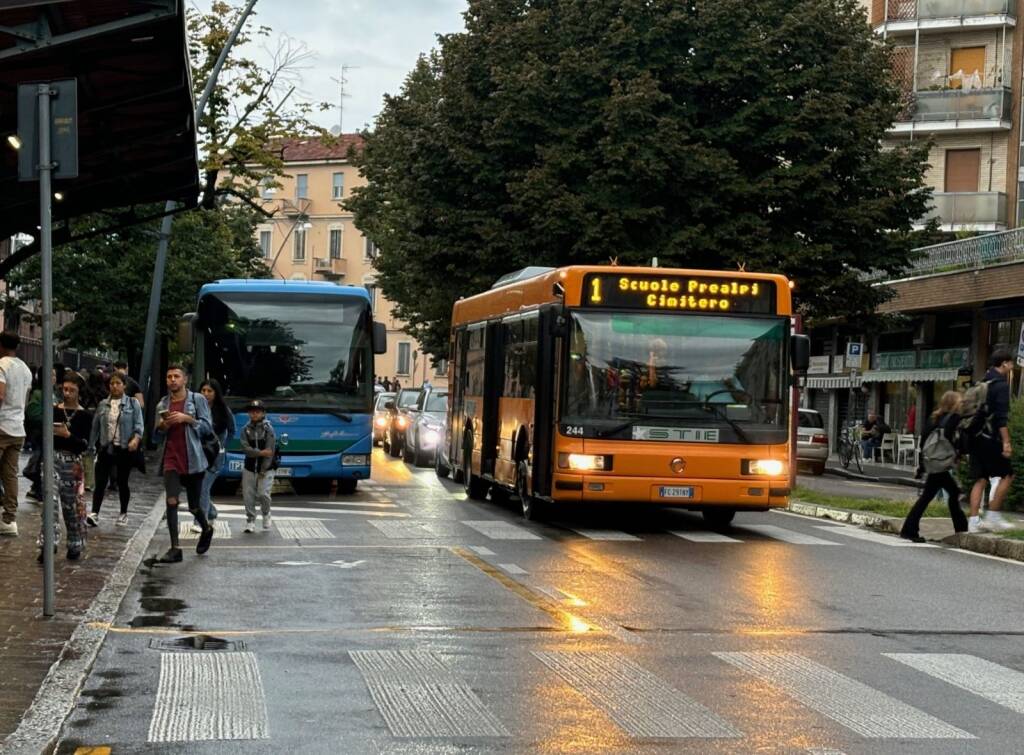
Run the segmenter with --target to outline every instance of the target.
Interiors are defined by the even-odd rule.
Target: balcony
[[[884,19],[873,18],[876,33],[891,35],[914,33],[918,30],[925,31],[971,30],[996,29],[1016,26],[1016,2],[1012,0],[885,0]]]
[[[303,217],[308,216],[312,203],[311,199],[305,198],[299,198],[293,199],[283,198],[279,200],[278,199],[280,210],[286,217]]]
[[[940,193],[933,193],[933,209],[920,220],[921,227],[934,218],[938,220],[942,231],[990,231],[1005,230],[1007,223],[1007,195],[1002,192],[958,192]]]
[[[1012,96],[1009,87],[992,87],[977,89],[946,89],[934,91],[919,91],[909,94],[910,101],[903,115],[889,130],[889,134],[934,133],[950,132],[963,133],[1010,130],[1012,118]]]
[[[967,270],[978,270],[992,266],[1024,261],[1024,228],[1016,228],[1011,230],[983,235],[932,245],[915,250],[919,255],[917,260],[905,270],[903,277],[915,277]]]
[[[342,259],[316,257],[314,260],[314,271],[328,279],[334,280],[344,278],[346,274],[346,260]]]

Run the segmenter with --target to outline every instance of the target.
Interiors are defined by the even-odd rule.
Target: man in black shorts
[[[1010,405],[1010,390],[1007,377],[1012,372],[1013,358],[1006,349],[996,349],[990,359],[990,366],[983,380],[989,383],[986,400],[987,410],[985,426],[978,434],[969,437],[969,452],[972,477],[974,481],[970,497],[969,532],[990,531],[1000,531],[1014,528],[1003,517],[1001,511],[1003,502],[1013,481],[1013,472],[1011,464],[1012,448],[1007,424]],[[1000,477],[1000,483],[990,496],[989,509],[984,521],[979,518],[981,499],[991,477]]]

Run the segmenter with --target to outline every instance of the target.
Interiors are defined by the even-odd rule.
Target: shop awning
[[[865,371],[862,378],[863,383],[878,382],[929,382],[956,381],[958,374],[958,368],[941,368],[937,369],[874,370]]]
[[[861,381],[859,377],[851,380],[850,376],[841,376],[809,376],[805,378],[805,388],[816,389],[848,389],[852,387],[860,387]]]

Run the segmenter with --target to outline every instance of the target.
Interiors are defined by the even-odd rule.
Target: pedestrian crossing
[[[835,728],[815,726],[821,747],[808,740],[806,752],[835,752],[827,744],[840,735],[868,740],[973,740],[993,732],[971,731],[941,718],[963,719],[956,696],[933,699],[928,713],[857,678],[858,672],[845,673],[811,657],[793,652],[712,651],[693,658],[682,668],[629,657],[624,652],[549,648],[487,656],[489,674],[471,669],[472,655],[446,643],[442,651],[424,646],[346,650],[374,713],[353,725],[374,730],[381,722],[395,740],[537,736],[535,718],[521,718],[515,696],[545,689],[545,707],[565,706],[567,714],[603,727],[602,718],[623,737],[640,740],[750,739],[764,746],[763,734],[738,718],[735,698],[751,694],[749,678],[755,679],[761,696],[776,693],[772,705],[778,716],[795,716],[786,705],[798,706],[830,722]],[[262,669],[258,653],[248,650],[223,652],[162,652],[148,731],[149,743],[273,739],[274,725],[264,691],[281,682],[273,675],[291,672],[272,664]],[[1024,672],[967,653],[881,653],[874,657],[892,662],[872,679],[888,688],[920,689],[920,683],[894,684],[894,677],[921,674],[964,690],[996,706],[992,715],[1008,716],[1005,726],[1019,728],[1024,710]],[[874,663],[847,663],[853,669],[874,667]],[[708,670],[707,664],[721,663],[720,671]],[[328,677],[322,694],[332,694]]]

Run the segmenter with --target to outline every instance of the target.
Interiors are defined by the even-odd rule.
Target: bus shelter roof
[[[196,206],[199,190],[192,84],[186,44],[184,0],[91,0],[84,2],[44,0],[14,0],[0,5],[0,239],[18,233],[38,236],[38,182],[18,180],[18,156],[6,138],[17,131],[17,85],[73,78],[77,80],[79,177],[54,181],[54,188],[63,198],[53,204],[54,244],[74,240],[63,222],[85,214],[126,208],[126,212],[110,213],[108,231],[139,221],[154,203],[175,200],[187,208]]]

